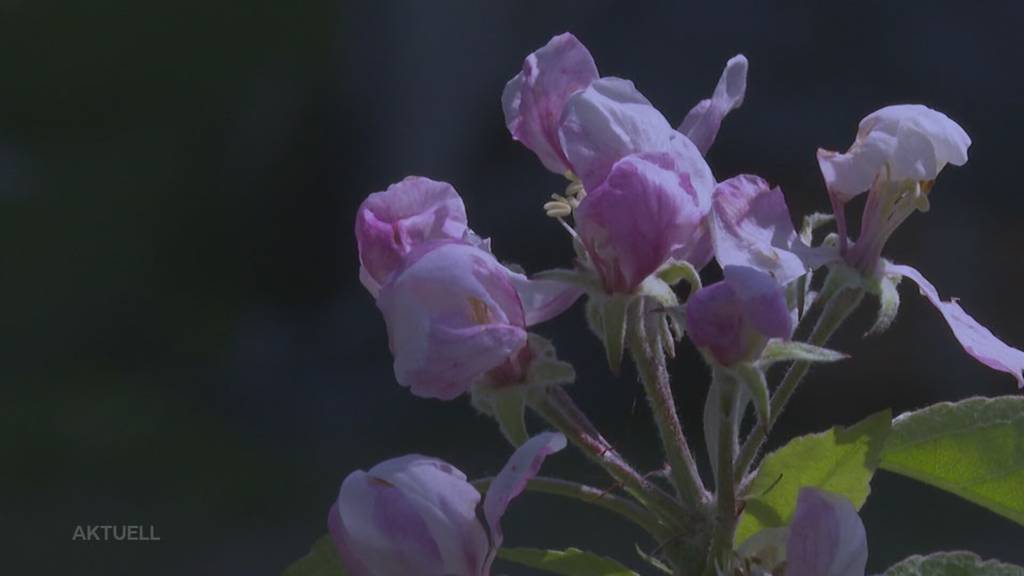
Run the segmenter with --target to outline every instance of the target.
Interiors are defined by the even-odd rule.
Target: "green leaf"
[[[870,492],[870,480],[878,464],[885,441],[891,430],[891,413],[885,409],[848,428],[834,428],[826,432],[799,437],[766,457],[760,467],[757,475],[747,492],[746,506],[738,524],[735,542],[738,546],[761,529],[788,525],[792,517],[800,488],[810,486],[845,496],[859,509]]]
[[[341,565],[335,546],[329,535],[325,535],[314,542],[308,554],[285,569],[281,576],[346,576],[347,572]]]
[[[883,576],[1024,576],[1024,568],[995,561],[982,561],[977,555],[967,552],[944,552],[925,556],[913,556],[906,559],[888,569]]]
[[[565,576],[637,576],[635,572],[610,559],[572,548],[561,551],[521,548],[502,548],[499,552],[498,557],[511,562]]]
[[[906,476],[948,491],[1024,525],[1024,397],[1000,397],[996,398],[974,398],[955,403],[937,404],[919,411],[902,414],[893,422],[893,433],[887,442],[881,458],[881,468]]]

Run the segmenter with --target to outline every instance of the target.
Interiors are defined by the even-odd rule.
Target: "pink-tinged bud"
[[[598,71],[591,55],[584,45],[569,32],[554,37],[543,47],[528,56],[524,62],[522,71],[507,83],[502,96],[502,104],[507,126],[513,137],[535,153],[547,169],[560,174],[564,173],[571,168],[559,142],[558,132],[561,115],[566,102],[573,94],[585,88],[598,78]]]
[[[462,200],[451,185],[422,177],[410,176],[380,192],[369,195],[358,210],[355,230],[361,265],[360,278],[367,289],[376,297],[382,285],[401,267],[403,258],[418,244],[434,240],[461,239],[467,232],[467,216]]]
[[[580,294],[579,289],[551,282],[533,281],[504,267],[488,252],[468,243],[448,241],[422,244],[404,258],[404,265],[381,290],[377,302],[386,322],[397,381],[418,396],[450,400],[465,392],[480,376],[509,362],[515,364],[502,373],[521,373],[520,362],[530,360],[521,354],[527,342],[526,327],[553,317],[570,306]]]
[[[791,524],[786,549],[786,576],[864,576],[868,555],[866,536],[864,526],[851,502],[844,497],[812,488],[802,488],[799,494],[797,505]]]
[[[546,456],[565,447],[566,439],[559,433],[543,433],[529,440],[515,452],[489,488],[482,508],[488,526],[480,522],[477,510],[481,497],[462,472],[444,461],[419,455],[410,455],[386,461],[366,471],[353,472],[343,481],[337,501],[328,512],[328,527],[344,567],[354,576],[489,576],[491,564],[502,541],[500,520],[510,500],[521,493],[529,479],[535,476]]]
[[[834,251],[827,249],[813,249],[802,242],[794,229],[782,191],[779,187],[771,188],[766,181],[756,176],[740,175],[719,183],[714,192],[711,214],[711,225],[713,229],[715,256],[721,266],[745,266],[755,268],[771,275],[783,286],[812,269],[836,258]]]
[[[793,328],[792,319],[787,306],[784,290],[771,276],[754,268],[739,266],[729,266],[724,269],[725,280],[704,287],[689,298],[686,305],[686,330],[694,344],[708,351],[718,364],[728,366],[743,361],[753,360],[760,352],[769,338],[790,338]]]
[[[699,205],[700,200],[688,175],[674,170],[671,158],[664,154],[641,154],[626,157],[616,163],[601,185],[589,192],[575,213],[576,228],[606,291],[613,293],[632,293],[647,276],[656,271],[671,255],[694,237],[700,226],[703,213]]]

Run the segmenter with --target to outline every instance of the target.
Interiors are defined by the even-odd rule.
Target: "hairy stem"
[[[529,402],[532,409],[562,433],[591,460],[603,468],[623,489],[675,530],[685,526],[686,510],[674,499],[630,466],[586,418],[567,394],[561,394],[556,391],[545,391],[533,396]]]
[[[718,567],[726,567],[732,550],[737,519],[736,506],[736,487],[733,470],[736,449],[739,419],[735,411],[737,382],[723,370],[716,369],[714,376],[719,386],[719,410],[721,415],[718,439],[718,473],[716,477],[715,508],[715,523],[707,562],[705,566],[704,575],[716,575]]]
[[[696,509],[709,498],[701,481],[693,455],[686,440],[676,409],[662,347],[655,339],[657,332],[650,330],[643,298],[635,303],[628,322],[629,348],[638,371],[661,438],[664,451],[671,469],[671,478],[679,496],[687,506]]]
[[[609,493],[599,488],[560,479],[544,477],[535,477],[527,482],[526,490],[570,498],[603,508],[618,515],[642,528],[657,541],[662,541],[670,537],[670,531],[654,514],[632,501]],[[485,493],[493,480],[493,476],[470,482],[479,492]]]
[[[763,445],[767,435],[776,423],[799,384],[810,368],[810,362],[797,361],[790,366],[772,397],[770,405],[771,418],[764,427],[756,427],[750,434],[744,443],[737,459],[734,471],[737,482],[741,481],[747,473],[751,464]],[[807,341],[815,346],[823,346],[839,327],[859,305],[864,296],[864,289],[857,287],[845,287],[828,293],[824,308]]]

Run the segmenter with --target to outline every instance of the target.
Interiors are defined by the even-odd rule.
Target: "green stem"
[[[775,425],[799,384],[810,368],[810,362],[799,361],[792,363],[771,399],[770,408],[771,417],[766,427],[757,426],[750,434],[744,443],[737,459],[734,471],[737,482],[741,481],[746,475],[751,464],[763,445],[767,435]],[[864,290],[859,287],[844,287],[828,293],[824,308],[807,341],[815,346],[823,346],[839,327],[859,305],[864,296]]]
[[[534,411],[560,431],[591,460],[603,468],[623,489],[675,530],[686,527],[687,511],[674,499],[630,466],[602,435],[601,436],[567,395],[549,391],[544,391],[530,398],[529,404]]]
[[[660,542],[670,537],[669,529],[661,523],[655,515],[632,501],[611,494],[606,490],[565,480],[545,477],[535,477],[527,482],[526,490],[570,498],[603,508],[620,516],[642,528],[656,540]],[[472,481],[471,483],[483,495],[493,481],[492,477]]]
[[[723,370],[715,368],[714,375],[719,391],[719,410],[721,414],[718,443],[718,473],[716,477],[715,510],[715,523],[707,562],[705,566],[704,575],[716,575],[718,567],[727,567],[732,548],[737,520],[736,507],[736,487],[733,470],[736,449],[739,419],[735,410],[737,381]]]
[[[634,305],[628,322],[629,348],[637,368],[662,441],[663,448],[671,469],[671,478],[679,496],[686,505],[695,510],[709,498],[701,481],[694,458],[686,440],[676,409],[662,347],[658,344],[655,336],[648,337],[648,320],[645,313],[645,299],[639,299]]]

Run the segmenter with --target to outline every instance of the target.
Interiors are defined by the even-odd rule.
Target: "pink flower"
[[[809,247],[800,240],[793,226],[782,190],[778,187],[771,188],[766,181],[756,176],[740,175],[719,183],[714,192],[710,221],[716,259],[723,268],[727,266],[745,266],[758,269],[770,275],[783,286],[812,269],[834,259],[834,253],[822,249]]]
[[[786,576],[864,576],[868,554],[865,529],[852,503],[844,497],[812,488],[802,488],[799,494],[797,505],[791,524],[786,549]]]
[[[940,171],[948,164],[965,165],[971,140],[960,126],[943,114],[921,105],[898,105],[883,108],[869,115],[862,120],[854,143],[845,154],[818,149],[818,162],[831,199],[837,222],[841,252],[849,264],[866,274],[875,273],[885,243],[898,226],[916,210],[927,210],[929,193]],[[845,206],[851,199],[870,189],[861,221],[861,233],[852,249],[848,247]]]
[[[860,123],[855,141],[846,154],[819,149],[818,161],[829,191],[844,203],[870,188],[878,178],[893,181],[930,181],[935,179],[946,164],[963,165],[967,160],[967,150],[972,142],[963,129],[946,115],[922,105],[896,105],[883,108],[865,117]]]
[[[480,495],[460,470],[438,459],[413,454],[381,463],[366,472],[356,470],[343,481],[337,501],[329,510],[328,526],[344,566],[354,576],[489,576],[491,565],[503,539],[499,521],[509,502],[523,491],[529,479],[535,476],[546,456],[565,448],[566,438],[559,433],[543,433],[531,439],[518,449],[492,483],[484,499],[483,510],[486,526],[478,519],[477,511]]]
[[[921,292],[939,311],[967,353],[988,367],[1011,374],[1017,381],[1019,387],[1024,388],[1024,351],[1011,347],[1003,342],[963,310],[956,300],[945,302],[941,300],[934,286],[918,271],[909,266],[886,263],[885,274],[907,277],[917,284]]]
[[[723,119],[728,113],[742,105],[745,96],[748,65],[747,59],[742,55],[736,55],[728,61],[711,98],[701,101],[691,109],[678,128],[679,132],[685,134],[704,155],[715,141]]]
[[[549,170],[561,174],[571,169],[559,142],[558,130],[563,108],[568,98],[576,92],[585,88],[598,78],[598,72],[593,59],[588,50],[571,33],[564,33],[552,38],[546,45],[527,57],[520,72],[506,84],[502,97],[502,104],[508,128],[514,138],[533,151]]]
[[[752,360],[758,355],[769,338],[790,338],[793,328],[792,319],[787,306],[784,290],[771,276],[757,269],[743,266],[727,266],[724,270],[725,280],[703,287],[690,297],[686,305],[686,330],[695,345],[708,351],[720,365],[729,366],[739,362]]]
[[[625,157],[616,163],[602,183],[586,196],[576,211],[576,228],[606,291],[613,293],[632,293],[646,277],[655,272],[677,250],[685,246],[698,231],[702,216],[698,194],[687,174],[674,170],[672,159],[665,154],[636,154]]]
[[[403,267],[381,288],[377,302],[386,322],[396,377],[400,384],[408,387],[417,396],[452,400],[467,390],[478,377],[491,370],[512,363],[510,374],[522,373],[527,336],[526,327],[553,317],[571,305],[581,293],[576,289],[550,281],[533,281],[504,267],[488,252],[476,246],[456,241],[442,241],[418,245],[403,261]]]
[[[375,298],[381,287],[402,264],[403,258],[418,244],[433,240],[462,238],[468,232],[466,212],[462,200],[451,185],[422,177],[410,176],[380,192],[369,195],[358,210],[355,230],[361,266],[360,279]]]

